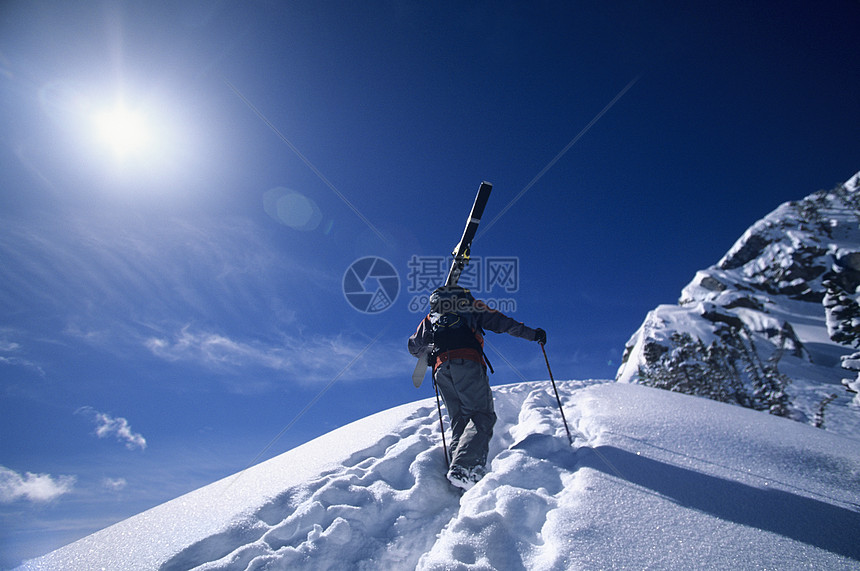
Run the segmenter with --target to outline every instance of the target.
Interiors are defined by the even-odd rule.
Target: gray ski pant
[[[450,448],[451,452],[451,466],[457,465],[467,470],[486,464],[490,440],[497,417],[494,410],[492,393],[487,375],[482,365],[475,361],[464,359],[452,359],[440,365],[435,372],[434,378],[444,401],[451,423],[452,436]]]

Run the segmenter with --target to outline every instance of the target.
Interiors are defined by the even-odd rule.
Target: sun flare
[[[125,157],[132,153],[138,152],[144,149],[149,141],[150,135],[147,123],[142,113],[127,108],[123,105],[119,105],[96,116],[96,126],[100,140],[112,150],[118,157]]]

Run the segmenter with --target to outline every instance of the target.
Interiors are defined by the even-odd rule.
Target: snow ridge
[[[428,399],[386,411],[348,425],[246,471],[159,506],[24,565],[22,569],[272,570],[291,569],[421,569],[427,570],[712,568],[851,569],[860,564],[860,547],[855,536],[860,524],[860,447],[851,439],[738,407],[638,385],[598,381],[558,381],[559,394],[577,442],[568,444],[550,383],[536,382],[493,387],[498,421],[490,452],[490,473],[473,488],[462,495],[447,483],[434,400]]]
[[[493,441],[491,473],[462,499],[443,477],[446,469],[439,439],[437,410],[432,406],[420,406],[406,421],[376,443],[349,456],[341,466],[326,471],[306,483],[289,488],[228,529],[186,547],[159,567],[160,571],[258,569],[374,569],[391,568],[446,569],[452,560],[484,568],[501,568],[515,560],[532,569],[538,560],[553,561],[558,555],[541,548],[540,530],[565,487],[563,475],[574,471],[577,458],[560,429],[558,406],[547,382],[538,387],[526,385],[505,388],[505,398],[497,400],[498,425],[508,427]],[[500,552],[499,545],[509,546]]]
[[[308,482],[289,488],[223,533],[209,537],[181,551],[160,567],[161,571],[259,568],[276,560],[279,568],[315,567],[324,570],[328,565],[317,566],[321,554],[337,568],[352,567],[363,561],[383,568],[414,566],[415,553],[421,553],[431,546],[433,538],[432,529],[440,529],[456,509],[457,499],[444,489],[444,482],[427,476],[444,470],[443,460],[437,452],[433,429],[437,422],[435,407],[424,406],[415,411],[405,423],[370,447],[355,452],[338,467],[325,471]],[[427,530],[428,534],[415,534],[416,528]]]

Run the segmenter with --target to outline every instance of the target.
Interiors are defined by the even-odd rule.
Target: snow
[[[550,382],[534,382],[493,387],[498,421],[491,446],[489,474],[463,496],[446,482],[435,400],[425,399],[362,419],[261,464],[107,528],[22,566],[27,570],[68,569],[446,569],[768,569],[857,569],[860,563],[860,441],[792,421],[725,404],[638,385],[603,381],[564,381],[557,384],[575,443],[570,447]]]
[[[859,172],[839,189],[816,192],[799,201],[784,203],[751,226],[716,265],[697,272],[694,278],[682,291],[677,305],[660,305],[650,312],[626,345],[624,358],[615,379],[627,383],[643,382],[640,371],[651,372],[656,368],[672,366],[673,335],[684,334],[708,347],[715,341],[718,331],[726,332],[726,324],[737,332],[736,338],[748,344],[749,352],[782,376],[792,418],[813,424],[820,421],[823,403],[827,403],[823,426],[826,430],[849,436],[860,434],[860,394],[845,391],[859,385],[860,381],[844,380],[846,373],[843,363],[856,349],[849,341],[833,341],[829,334],[837,329],[848,331],[854,326],[844,315],[834,312],[835,298],[828,296],[824,281],[833,277],[836,266],[860,270],[860,230],[856,194],[860,188]],[[846,291],[838,300],[847,304],[858,295]],[[738,371],[744,371],[745,362],[737,360],[732,363]]]

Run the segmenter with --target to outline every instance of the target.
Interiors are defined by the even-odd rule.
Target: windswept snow
[[[499,419],[490,450],[491,470],[485,479],[462,496],[447,483],[435,402],[429,399],[391,409],[343,427],[269,461],[157,507],[26,564],[22,569],[199,569],[624,569],[669,568],[856,569],[860,564],[860,441],[742,408],[637,385],[591,381],[558,382],[566,414],[577,442],[570,447],[549,382],[493,387]]]

